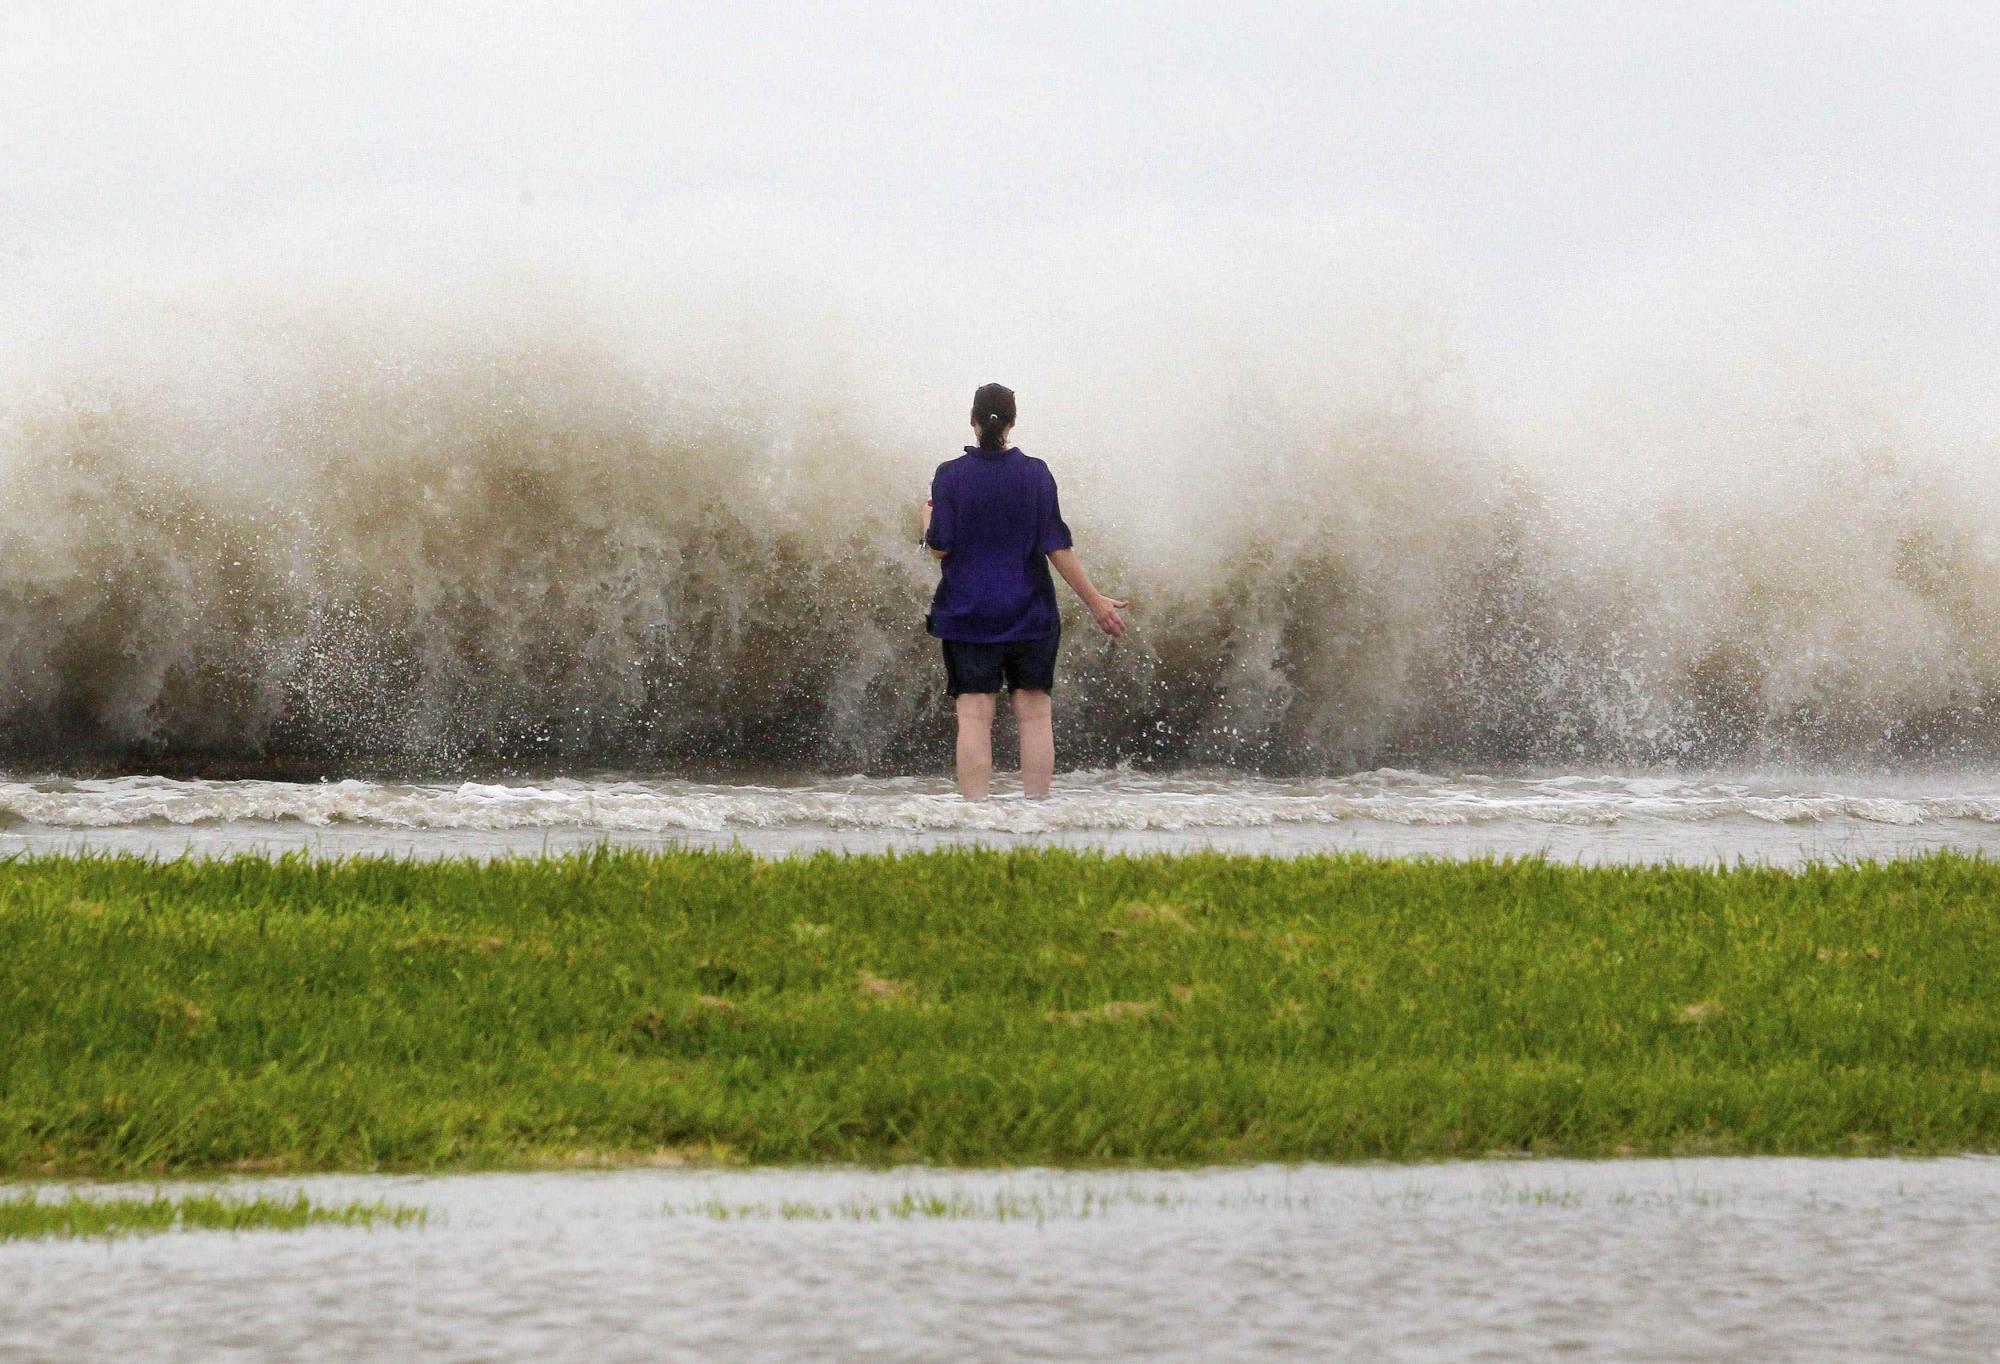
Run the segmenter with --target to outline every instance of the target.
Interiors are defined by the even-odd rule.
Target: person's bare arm
[[[1106,596],[1094,586],[1073,549],[1065,548],[1047,554],[1048,560],[1077,594],[1102,630],[1113,639],[1121,638],[1126,628],[1119,611],[1129,605],[1127,601]]]

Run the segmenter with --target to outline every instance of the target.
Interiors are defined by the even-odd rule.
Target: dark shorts
[[[1052,691],[1060,636],[1060,629],[1041,639],[987,643],[941,640],[946,668],[948,695],[997,693],[1003,684],[1011,691]]]

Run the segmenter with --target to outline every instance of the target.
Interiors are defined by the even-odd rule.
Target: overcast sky
[[[0,17],[0,287],[99,255],[164,269],[235,235],[292,224],[287,271],[315,269],[314,230],[331,212],[390,236],[415,215],[536,242],[536,218],[596,216],[642,232],[705,212],[831,241],[874,242],[936,278],[1089,263],[1126,234],[1251,254],[1325,230],[1403,243],[1407,266],[1447,280],[1476,353],[1484,327],[1518,339],[1549,328],[1588,338],[1593,300],[1684,298],[1712,255],[1752,277],[1829,242],[1850,284],[1893,281],[1859,316],[1913,315],[1940,365],[1993,332],[2000,10],[1985,4],[1526,3],[1056,4],[233,3],[122,4],[13,0]]]

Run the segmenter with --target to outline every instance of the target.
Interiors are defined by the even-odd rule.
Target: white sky
[[[420,212],[433,232],[456,215],[537,251],[536,218],[599,218],[641,233],[703,213],[828,241],[868,242],[932,280],[1089,273],[1123,237],[1195,243],[1214,259],[1299,252],[1302,241],[1394,240],[1405,265],[1448,281],[1474,361],[1498,372],[1520,354],[1587,356],[1601,349],[1604,307],[1716,307],[1699,285],[1720,268],[1741,280],[1796,269],[1802,245],[1838,263],[1789,287],[1799,294],[1861,291],[1835,310],[1859,340],[1887,328],[1935,370],[1987,374],[1976,354],[1998,340],[1993,222],[2000,219],[2000,7],[1983,4],[1556,3],[864,4],[147,3],[13,0],[0,11],[0,287],[97,254],[164,270],[232,235],[293,223],[286,271],[315,269],[313,224],[335,213],[389,235]],[[1821,299],[1788,324],[1805,340],[1824,328]],[[1304,250],[1299,270],[1349,268]]]

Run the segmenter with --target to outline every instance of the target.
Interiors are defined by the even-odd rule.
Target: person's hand
[[[1098,627],[1114,640],[1123,636],[1126,626],[1119,612],[1129,605],[1128,601],[1099,595],[1089,606]]]

